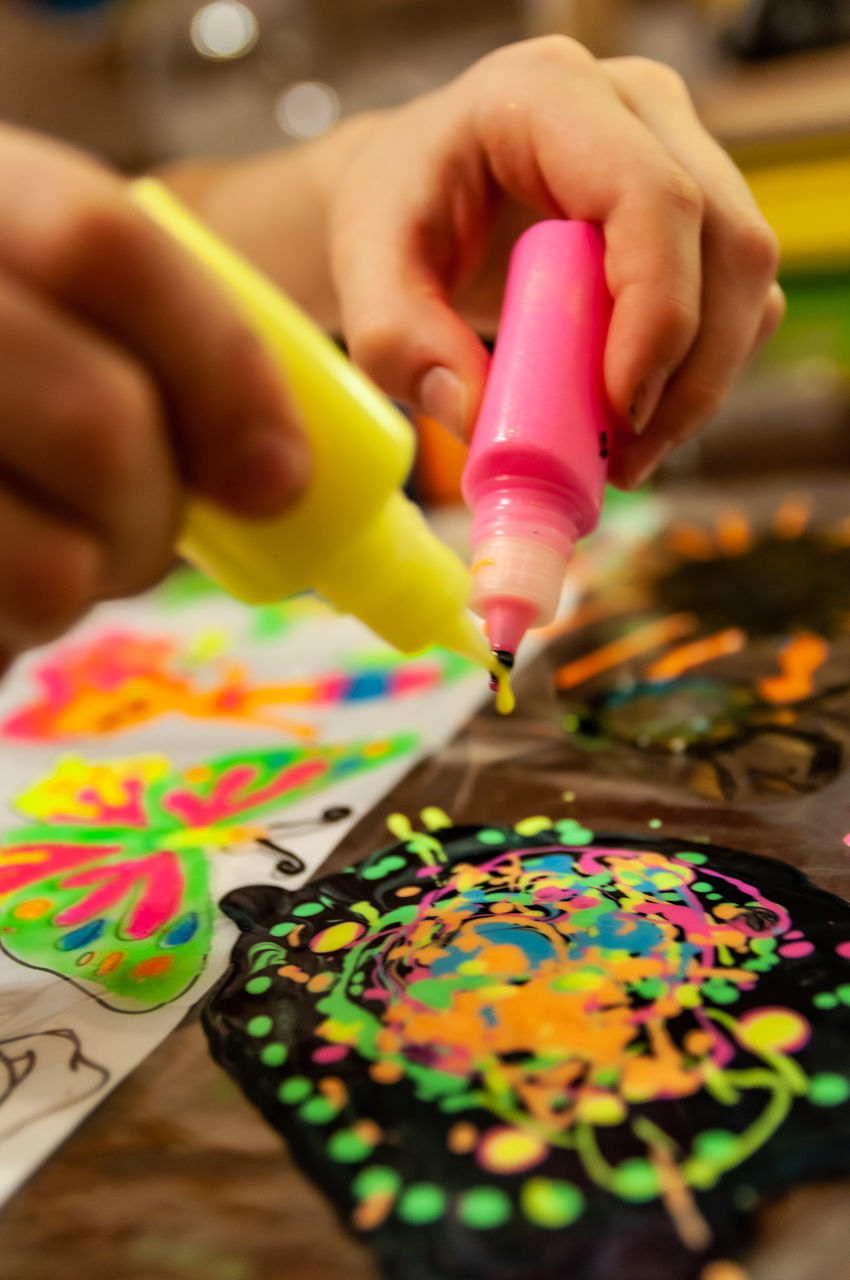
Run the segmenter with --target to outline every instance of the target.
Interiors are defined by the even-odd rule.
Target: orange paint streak
[[[778,537],[791,540],[799,537],[808,525],[811,515],[811,499],[806,495],[798,494],[788,496],[779,507],[773,518],[773,530]]]
[[[540,628],[533,629],[531,634],[541,639],[551,639],[607,618],[630,612],[633,607],[642,607],[646,601],[636,598],[615,605],[587,602],[581,605],[573,612],[556,618],[550,623]]]
[[[667,544],[675,553],[689,559],[696,560],[710,560],[716,558],[716,547],[710,533],[701,527],[688,523],[683,522],[673,525],[669,530],[666,538]]]
[[[685,1183],[670,1152],[658,1146],[652,1150],[651,1159],[659,1178],[662,1198],[683,1245],[696,1252],[706,1248],[712,1238],[711,1230],[697,1207],[690,1189]]]
[[[557,671],[555,679],[557,689],[564,690],[571,688],[633,657],[690,634],[697,627],[697,620],[693,614],[679,613],[639,627],[614,641],[564,666]]]
[[[694,667],[710,661],[739,651],[746,644],[746,634],[738,628],[728,628],[705,638],[675,648],[650,665],[646,671],[647,678],[653,681],[674,679]]]
[[[828,645],[821,637],[808,633],[804,633],[791,640],[778,655],[782,674],[764,678],[756,684],[760,695],[769,702],[795,702],[809,695],[812,690],[812,677],[828,656]]]
[[[727,556],[737,556],[745,554],[751,547],[753,539],[752,528],[745,514],[737,509],[730,509],[721,513],[716,522],[717,538],[721,551]]]

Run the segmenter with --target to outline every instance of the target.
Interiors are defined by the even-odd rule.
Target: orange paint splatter
[[[768,702],[795,702],[811,694],[814,674],[825,661],[828,654],[828,644],[820,637],[807,632],[793,638],[780,652],[779,661],[782,674],[766,677],[758,682],[757,687],[761,696]]]
[[[689,613],[679,613],[641,626],[612,642],[562,667],[556,674],[556,687],[561,690],[572,688],[622,662],[689,634],[695,630],[697,623],[695,616]]]
[[[782,503],[775,514],[773,520],[773,530],[778,537],[791,540],[799,537],[807,526],[811,517],[812,504],[810,498],[804,494],[788,495]]]
[[[691,560],[710,560],[716,557],[716,548],[713,540],[709,532],[699,526],[684,522],[680,522],[672,526],[667,534],[666,540],[669,547],[677,554]]]
[[[474,1150],[477,1144],[479,1135],[478,1128],[469,1122],[458,1122],[449,1130],[447,1141],[449,1149],[455,1154],[466,1154]]]
[[[720,514],[716,522],[717,541],[722,553],[727,556],[736,556],[743,555],[751,549],[753,538],[752,526],[744,513],[736,509],[728,509]]]
[[[646,672],[647,678],[653,681],[658,681],[674,679],[696,666],[739,651],[743,648],[746,642],[746,635],[740,628],[727,628],[708,637],[675,648],[649,666]]]
[[[172,958],[167,956],[154,956],[141,961],[133,967],[131,973],[134,978],[144,979],[162,974],[170,968],[172,963]]]

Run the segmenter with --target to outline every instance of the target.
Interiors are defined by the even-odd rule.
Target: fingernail
[[[215,496],[226,506],[239,514],[260,517],[278,514],[301,496],[309,478],[311,467],[311,455],[307,439],[298,431],[282,432],[280,428],[262,425],[247,430],[228,456],[226,473],[215,487]]]
[[[418,402],[423,412],[462,439],[466,439],[466,391],[460,379],[446,367],[436,366],[428,371],[421,380],[419,387]]]
[[[629,407],[629,411],[632,427],[636,435],[640,436],[649,424],[657,407],[669,375],[669,371],[665,368],[660,368],[651,372],[640,384]]]

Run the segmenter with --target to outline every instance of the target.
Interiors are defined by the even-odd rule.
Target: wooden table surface
[[[294,1167],[281,1143],[209,1057],[197,1015],[193,1015],[118,1088],[0,1212],[0,1280],[266,1280],[378,1280],[368,1251],[349,1237],[319,1193]],[[456,821],[514,821],[527,814],[563,812],[565,789],[576,792],[569,813],[598,830],[646,833],[649,820],[663,819],[663,835],[690,839],[699,831],[716,843],[792,861],[822,887],[850,897],[850,868],[838,832],[850,830],[850,790],[840,780],[818,793],[774,801],[715,803],[672,790],[667,779],[613,778],[567,743],[553,691],[551,670],[575,641],[571,638],[537,661],[520,679],[520,714],[507,726],[486,710],[437,758],[423,763],[347,837],[326,867],[343,865],[388,842],[384,818],[395,809],[414,815],[426,804],[443,806]],[[850,1280],[850,1185],[836,1184],[802,1188],[762,1211],[747,1266],[752,1280]],[[850,668],[850,638],[837,647]]]

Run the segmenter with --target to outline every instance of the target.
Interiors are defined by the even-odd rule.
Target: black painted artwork
[[[241,930],[231,969],[207,1003],[204,1021],[214,1054],[278,1131],[350,1228],[368,1238],[392,1280],[692,1280],[711,1259],[735,1256],[746,1244],[753,1213],[765,1198],[809,1180],[850,1173],[850,907],[784,864],[712,845],[594,834],[572,819],[527,818],[512,827],[454,826],[432,809],[422,833],[396,814],[391,826],[399,840],[357,866],[290,892],[267,886],[238,890],[222,903]]]
[[[593,755],[593,770],[683,788],[711,801],[782,800],[820,791],[839,776],[850,744],[850,532],[847,522],[810,528],[808,504],[794,497],[778,507],[771,526],[757,532],[741,512],[725,512],[712,527],[674,522],[658,539],[635,550],[615,581],[597,581],[582,613],[591,621],[570,638],[557,677],[562,722],[577,758]]]

